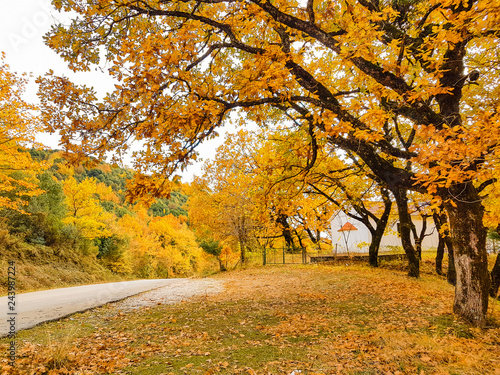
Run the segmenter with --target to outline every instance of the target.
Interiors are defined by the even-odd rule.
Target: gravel
[[[214,279],[182,279],[178,280],[174,280],[169,286],[162,287],[130,297],[118,302],[114,303],[114,307],[122,311],[132,310],[162,304],[170,304],[180,302],[189,298],[193,297],[219,293],[223,291],[224,287],[222,282]]]
[[[0,297],[0,306],[4,306],[0,312],[0,338],[10,333],[30,328],[46,322],[58,320],[76,313],[90,310],[108,304],[115,311],[127,311],[162,304],[172,304],[193,297],[223,292],[223,282],[212,279],[159,279],[157,280],[140,280],[112,283],[98,284],[56,289],[20,294],[15,296],[15,309],[7,312],[8,296]]]

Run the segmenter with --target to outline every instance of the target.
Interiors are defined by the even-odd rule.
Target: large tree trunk
[[[454,312],[471,323],[480,327],[485,325],[490,287],[490,281],[488,271],[486,248],[486,230],[483,224],[483,208],[475,188],[469,183],[450,188],[451,200],[444,201],[449,216],[454,253],[457,280],[455,289]]]
[[[288,216],[287,216],[283,214],[279,214],[276,220],[276,221],[281,227],[282,233],[286,244],[287,250],[294,250],[295,246],[292,235],[292,230],[288,222]]]
[[[408,209],[408,199],[406,190],[402,189],[396,189],[392,192],[395,197],[398,208],[399,219],[400,221],[400,226],[399,230],[401,238],[402,245],[408,259],[409,272],[408,273],[409,276],[419,278],[419,259],[411,241],[411,228],[413,224]]]

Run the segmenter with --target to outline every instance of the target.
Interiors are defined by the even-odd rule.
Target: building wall
[[[331,236],[333,248],[332,251],[339,253],[367,253],[371,240],[371,234],[367,227],[361,222],[347,216],[344,212],[341,211],[331,217]],[[393,220],[389,222],[381,242],[380,251],[391,251],[401,247],[401,242],[397,230],[397,221]],[[424,239],[422,246],[422,250],[429,250],[433,248],[437,248],[438,242],[438,233],[431,218],[427,219],[427,227],[426,234],[429,234]],[[422,226],[422,219],[418,216],[411,217],[419,233]],[[346,231],[338,231],[343,227],[346,222],[353,224],[358,230]]]

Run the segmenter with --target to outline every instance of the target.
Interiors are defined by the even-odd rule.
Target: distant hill
[[[150,207],[128,203],[125,198],[127,180],[133,178],[134,170],[118,167],[102,162],[90,167],[70,165],[61,151],[32,149],[28,151],[32,159],[44,165],[43,171],[38,174],[38,185],[43,193],[28,197],[22,211],[6,208],[0,209],[0,266],[5,266],[10,259],[18,264],[18,288],[22,291],[108,280],[126,279],[140,277],[162,277],[183,276],[202,271],[212,262],[197,244],[195,235],[188,226],[188,213],[186,209],[187,195],[180,191],[174,191],[169,199],[157,199]],[[5,275],[0,280],[1,286],[5,294],[7,281]],[[0,196],[14,193],[7,191],[0,191]],[[16,172],[21,177],[23,172]]]

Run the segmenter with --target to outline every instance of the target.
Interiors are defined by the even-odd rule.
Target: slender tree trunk
[[[447,281],[452,285],[456,285],[456,274],[454,258],[454,254],[453,245],[450,235],[449,230],[446,229],[442,234],[441,229],[444,225],[448,223],[447,215],[444,213],[440,214],[435,214],[434,219],[435,219],[436,227],[439,232],[439,236],[438,253],[436,257],[436,271],[438,271],[438,262],[440,263],[439,268],[442,272],[442,259],[444,254],[440,255],[439,247],[443,244],[443,253],[445,245],[448,251],[448,260]],[[444,207],[441,208],[444,210]]]
[[[226,272],[227,270],[227,269],[222,260],[219,258],[220,271],[222,272]]]
[[[442,269],[442,264],[444,256],[445,244],[444,238],[440,235],[439,235],[437,251],[435,261],[435,269],[437,274],[442,276],[444,273]]]
[[[240,247],[240,251],[241,257],[240,257],[242,265],[242,266],[246,264],[246,259],[247,261],[246,254],[246,250],[244,241],[241,238],[239,241]]]
[[[411,224],[411,230],[413,234],[415,246],[415,250],[420,260],[422,259],[422,244],[424,239],[426,235],[427,225],[427,221],[428,215],[425,215],[421,213],[420,215],[422,219],[422,227],[419,234],[417,231],[415,225]]]
[[[287,216],[283,214],[279,214],[277,220],[276,218],[276,222],[281,226],[282,233],[286,244],[287,250],[293,250],[295,247],[292,235],[292,231],[288,222],[288,218]]]
[[[378,267],[378,254],[380,246],[381,241],[387,224],[388,219],[386,219],[385,223],[379,221],[375,230],[370,232],[372,236],[369,248],[369,262],[370,266],[374,267]]]
[[[422,240],[419,238],[415,238],[415,251],[420,261],[422,258]]]
[[[457,279],[456,272],[455,264],[454,249],[453,244],[450,236],[448,234],[445,238],[446,246],[448,250],[448,262],[447,279],[448,283],[455,286],[456,284],[456,277]]]
[[[387,189],[382,187],[380,190],[384,203],[384,211],[381,217],[377,220],[376,225],[375,231],[372,231],[372,237],[371,242],[369,248],[369,262],[370,266],[374,267],[378,267],[378,253],[380,248],[380,244],[384,234],[389,218],[392,206],[392,201],[390,197]]]
[[[438,244],[436,256],[435,261],[435,270],[438,275],[444,275],[442,268],[442,264],[446,245],[445,238],[445,234],[441,232],[442,226],[446,217],[442,214],[434,213],[433,218],[435,225],[438,232]]]
[[[403,248],[407,256],[408,260],[409,271],[408,276],[419,278],[419,259],[411,241],[411,229],[412,225],[411,217],[408,210],[408,199],[406,190],[402,189],[396,189],[392,192],[397,202],[400,225],[399,230]]]
[[[378,236],[378,238],[372,236],[372,240],[369,247],[369,265],[372,267],[378,267],[378,253],[381,240],[382,236]]]
[[[491,297],[495,298],[498,296],[498,292],[500,287],[500,251],[497,255],[494,267],[493,268],[491,274],[491,284],[490,293]]]
[[[470,183],[453,186],[449,191],[453,201],[449,200],[445,203],[450,222],[456,272],[456,281],[454,307],[454,312],[471,323],[480,327],[485,325],[490,287],[490,279],[488,271],[486,248],[486,230],[483,224],[483,215],[484,211],[477,193],[475,189]]]

